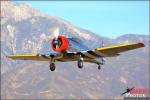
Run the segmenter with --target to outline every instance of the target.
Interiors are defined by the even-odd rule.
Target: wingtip
[[[145,47],[145,44],[142,42],[137,43],[139,44],[143,47]]]
[[[5,57],[10,58],[13,56],[11,55],[5,55]]]
[[[8,58],[10,58],[10,55],[4,55]]]

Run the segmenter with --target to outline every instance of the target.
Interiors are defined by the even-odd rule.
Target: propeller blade
[[[57,41],[59,34],[59,28],[56,28],[54,31],[54,36]]]

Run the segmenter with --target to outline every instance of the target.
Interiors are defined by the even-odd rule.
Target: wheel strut
[[[80,60],[78,62],[78,68],[83,68],[83,62],[84,61]]]
[[[50,61],[49,67],[51,71],[54,71],[56,67],[54,62],[53,57]]]

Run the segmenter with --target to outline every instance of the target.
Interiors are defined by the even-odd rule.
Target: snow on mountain
[[[3,18],[7,18],[11,19],[12,17],[15,21],[19,21],[24,20],[31,17],[32,16],[46,16],[44,14],[40,12],[35,9],[30,5],[24,4],[19,4],[9,1],[2,1],[1,4],[1,11],[2,9],[1,15]]]

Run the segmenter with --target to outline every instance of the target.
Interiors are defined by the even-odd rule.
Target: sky
[[[113,38],[116,38],[121,35],[126,34],[143,34],[148,35],[149,33],[149,2],[147,1],[19,1],[19,3],[25,3],[30,4],[35,8],[48,15],[56,16],[64,19],[72,23],[72,24],[81,28],[89,30],[93,32],[102,36]]]

